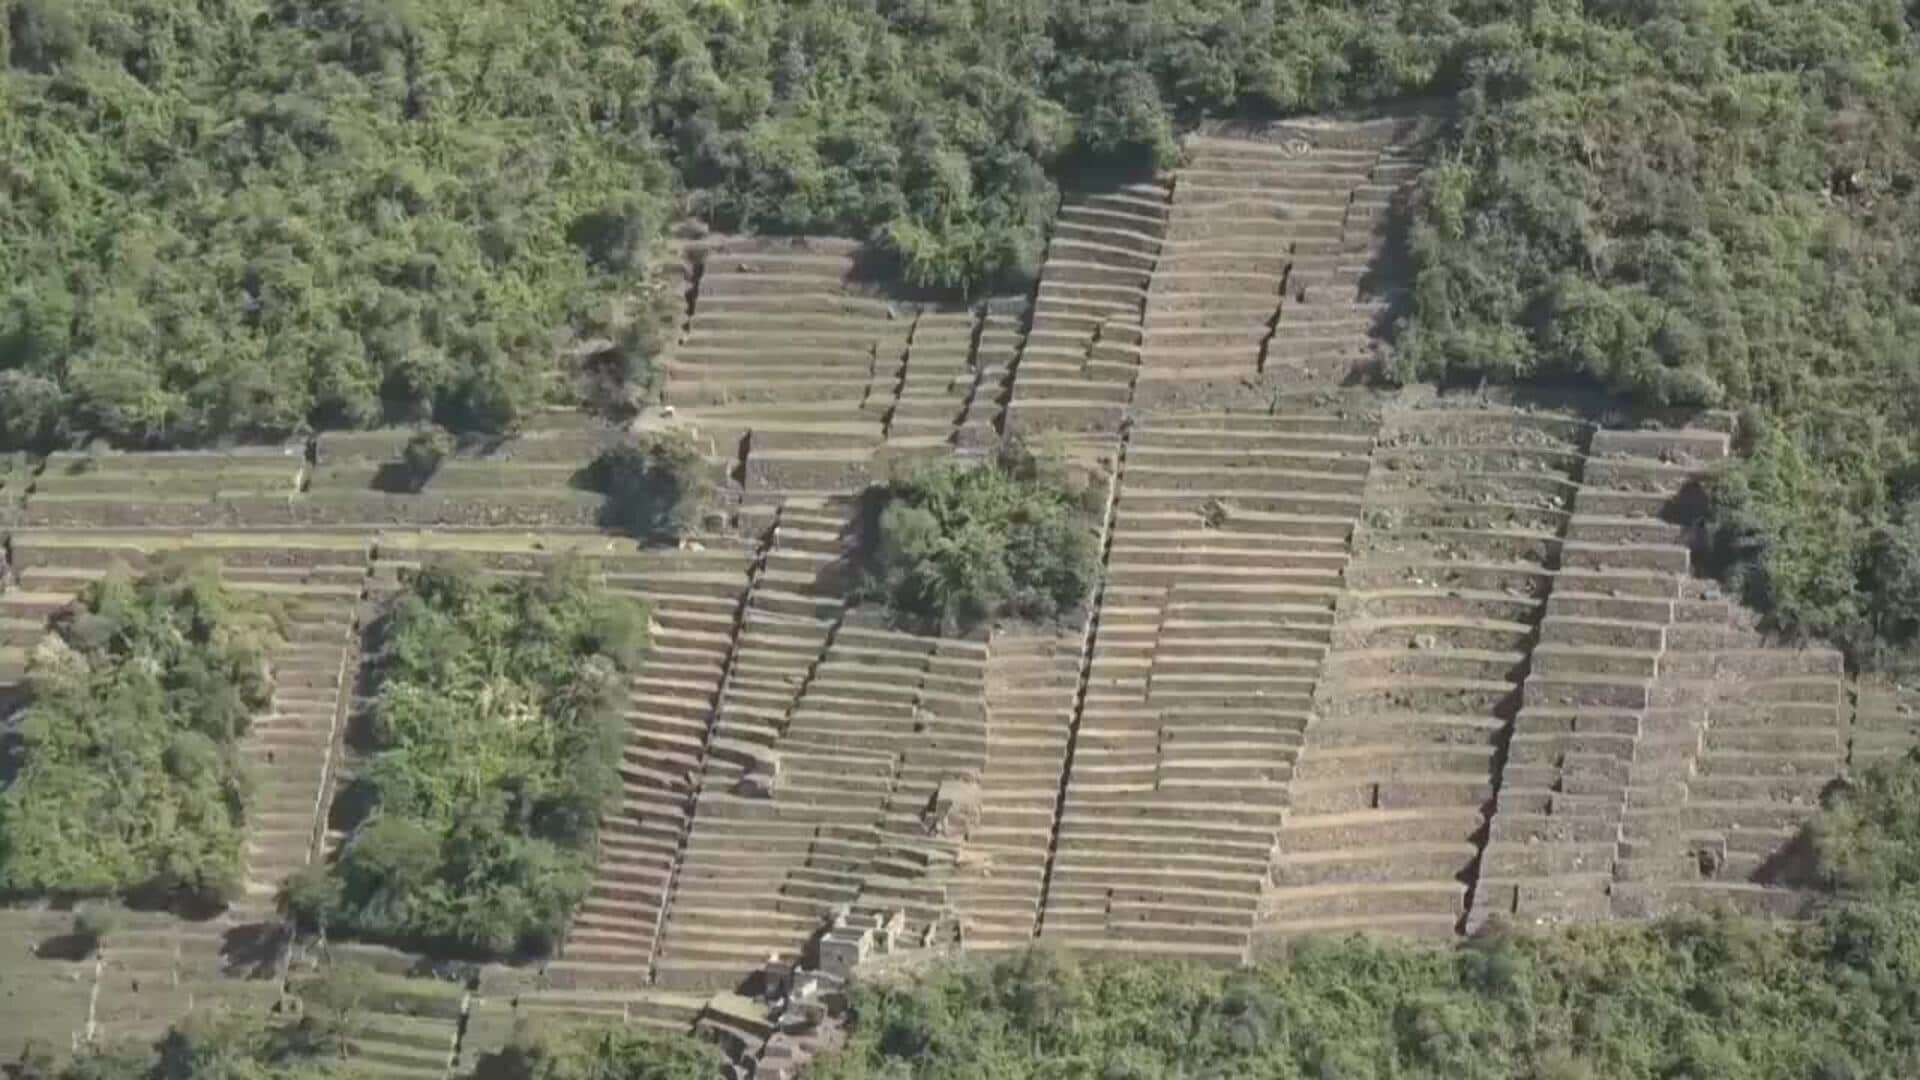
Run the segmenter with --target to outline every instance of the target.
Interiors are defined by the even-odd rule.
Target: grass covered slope
[[[1649,924],[1601,925],[1523,933],[1498,930],[1450,949],[1390,940],[1307,939],[1243,972],[1036,954],[989,963],[965,961],[910,982],[859,986],[848,1050],[813,1066],[817,1080],[994,1077],[1425,1077],[1562,1080],[1864,1078],[1920,1075],[1920,862],[1920,811],[1912,795],[1920,783],[1920,756],[1878,766],[1836,798],[1813,831],[1824,870],[1840,888],[1822,917],[1804,925],[1690,917]]]
[[[393,1074],[394,1063],[367,1055],[362,1042],[370,1017],[399,1007],[383,990],[380,976],[366,968],[346,964],[289,985],[296,993],[274,1011],[203,1009],[175,1024],[152,1046],[95,1047],[60,1067],[47,1055],[28,1054],[9,1072],[21,1080],[350,1080]],[[723,1074],[725,1058],[715,1045],[688,1035],[607,1022],[523,1023],[501,1051],[478,1056],[474,1069],[449,1074],[465,1080],[713,1080]]]
[[[643,605],[607,593],[585,563],[555,563],[544,576],[490,581],[475,569],[451,562],[409,572],[380,629],[379,694],[370,720],[371,759],[342,800],[362,815],[334,864],[296,876],[288,885],[288,904],[304,921],[342,932],[471,952],[545,951],[556,943],[591,882],[599,815],[618,792],[626,682],[645,652],[647,614]]]
[[[82,895],[154,890],[217,899],[232,898],[244,878],[243,828],[247,785],[235,744],[271,700],[272,680],[264,655],[277,630],[273,615],[223,588],[217,562],[170,565],[137,578],[118,568],[88,587],[77,603],[54,620],[51,633],[37,646],[29,676],[30,703],[18,717],[17,771],[0,794],[0,887],[19,893]]]

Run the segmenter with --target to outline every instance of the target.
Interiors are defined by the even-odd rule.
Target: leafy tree
[[[486,953],[547,950],[557,941],[590,884],[599,816],[617,792],[626,676],[637,668],[645,647],[645,607],[607,593],[584,563],[560,562],[540,576],[488,583],[474,568],[450,562],[407,573],[380,627],[379,694],[370,719],[371,758],[362,774],[364,813],[332,865],[303,872],[289,882],[283,898],[294,914],[330,930]]]
[[[1099,567],[1093,532],[1082,507],[1083,495],[1068,484],[1064,470],[1017,444],[1009,444],[985,467],[947,463],[930,466],[871,494],[870,503],[877,511],[864,562],[864,592],[884,601],[897,619],[937,628],[964,629],[1006,614],[1045,619],[1067,612],[1086,600]]]
[[[73,936],[82,944],[85,953],[90,954],[98,950],[107,936],[115,930],[118,924],[117,913],[110,908],[95,904],[90,904],[75,910],[72,927]]]
[[[29,675],[31,701],[19,719],[22,766],[0,798],[0,880],[11,890],[33,893],[104,894],[156,888],[225,898],[240,886],[243,868],[241,842],[246,786],[234,745],[270,700],[273,686],[265,649],[278,631],[275,612],[236,597],[222,585],[217,562],[171,563],[136,579],[120,567],[87,588],[74,606],[55,618],[52,632],[36,651]]]
[[[620,444],[604,450],[586,470],[586,484],[608,497],[603,523],[646,541],[674,540],[695,529],[713,488],[712,471],[690,436],[680,433],[665,433],[648,436],[636,444]]]

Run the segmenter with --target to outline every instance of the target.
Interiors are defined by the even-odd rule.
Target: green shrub
[[[1810,831],[1822,872],[1845,894],[1884,901],[1920,897],[1920,757],[1910,753],[1906,758],[1872,765],[1836,791]]]
[[[106,937],[119,926],[119,914],[114,909],[97,904],[89,904],[76,909],[73,919],[72,934],[83,946],[86,953],[90,954],[98,950]]]
[[[75,605],[55,618],[52,631],[37,650],[29,674],[30,703],[18,720],[23,767],[0,798],[0,882],[15,892],[99,895],[151,889],[230,898],[243,877],[242,833],[246,786],[235,743],[270,700],[273,687],[265,652],[278,630],[274,612],[226,590],[216,562],[172,563],[136,579],[119,567],[88,587]]]
[[[678,432],[647,436],[636,444],[620,444],[603,451],[587,469],[586,483],[608,499],[601,523],[647,541],[671,541],[694,531],[713,490],[712,471],[690,436]]]
[[[366,811],[331,866],[296,875],[283,894],[293,914],[329,930],[494,954],[548,949],[558,940],[591,881],[599,816],[618,792],[627,675],[635,670],[645,649],[645,606],[605,592],[585,564],[559,562],[540,577],[493,582],[461,564],[436,564],[409,573],[383,620],[377,666],[381,686],[370,720],[371,758],[362,772]]]
[[[481,1058],[473,1075],[476,1080],[593,1080],[616,1077],[620,1080],[706,1080],[720,1073],[726,1062],[717,1047],[687,1035],[661,1033],[647,1029],[604,1024],[590,1024],[556,1028],[527,1025],[523,1021],[504,1050]]]
[[[1879,666],[1892,667],[1913,664],[1913,648],[1920,643],[1920,497],[1902,501],[1887,519],[1875,528],[1868,539],[1860,578],[1862,594],[1868,599],[1868,615],[1876,646],[1893,655],[1881,658]]]
[[[403,483],[407,491],[416,493],[423,490],[448,456],[453,452],[455,445],[452,435],[440,430],[421,431],[409,438],[403,449],[400,463]]]
[[[1099,568],[1093,528],[1084,509],[1085,495],[1069,486],[1062,469],[1011,443],[989,464],[977,468],[949,462],[925,467],[899,482],[872,492],[873,529],[865,544],[862,592],[885,602],[896,619],[930,628],[962,630],[1005,615],[1048,620],[1073,610],[1088,598]]]
[[[1450,947],[1357,936],[1297,942],[1288,955],[1239,971],[1169,963],[1029,954],[995,961],[961,960],[906,981],[856,986],[848,1046],[809,1067],[819,1080],[913,1080],[970,1076],[1043,1077],[1420,1077],[1650,1080],[1673,1077],[1770,1078],[1905,1076],[1920,1052],[1911,1026],[1920,1015],[1907,988],[1920,972],[1920,907],[1841,908],[1808,927],[1695,917],[1504,935]]]

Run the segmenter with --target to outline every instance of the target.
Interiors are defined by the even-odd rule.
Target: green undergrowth
[[[53,619],[50,632],[35,649],[29,671],[29,703],[18,717],[12,776],[0,796],[0,884],[14,893],[67,895],[184,894],[217,902],[236,895],[244,876],[243,832],[248,781],[235,745],[270,702],[273,684],[265,653],[280,632],[276,611],[223,587],[217,561],[174,562],[137,577],[120,566],[86,587],[76,604]]]
[[[724,1073],[725,1058],[716,1046],[687,1035],[665,1034],[647,1029],[605,1023],[569,1025],[521,1023],[504,1050],[479,1058],[472,1080],[671,1080],[709,1080]]]
[[[493,581],[470,565],[446,561],[407,573],[378,630],[378,694],[365,732],[370,755],[341,802],[358,819],[336,862],[298,874],[287,886],[288,905],[307,925],[467,954],[545,953],[556,944],[591,882],[599,817],[618,792],[627,678],[640,664],[646,645],[646,606],[606,590],[589,564],[562,560],[536,576]]]
[[[1252,9],[1227,0],[1111,2],[880,4],[851,0],[766,4],[678,0],[558,0],[531,8],[504,0],[3,0],[0,6],[0,140],[9,149],[0,202],[0,444],[35,446],[97,431],[131,444],[160,445],[428,417],[461,429],[506,430],[543,403],[624,404],[652,383],[652,306],[667,301],[650,269],[677,203],[728,230],[835,233],[862,237],[909,282],[953,290],[1032,277],[1062,176],[1078,166],[1169,162],[1177,129],[1201,111],[1250,101],[1281,109],[1315,108],[1422,82],[1455,24],[1445,18],[1292,0]],[[580,363],[564,360],[555,334],[591,343]]]
[[[1010,442],[991,461],[974,465],[945,462],[920,467],[902,479],[868,492],[859,593],[883,603],[895,621],[930,631],[964,631],[1001,616],[1051,620],[1074,610],[1087,601],[1100,568],[1090,505],[1092,490],[1074,485],[1061,462]]]
[[[1453,948],[1366,938],[1306,939],[1242,971],[1036,953],[995,961],[965,960],[913,980],[859,985],[848,1049],[813,1066],[817,1080],[1008,1078],[1399,1078],[1599,1080],[1874,1078],[1920,1075],[1920,819],[1920,756],[1875,767],[1836,798],[1811,831],[1819,878],[1835,887],[1824,911],[1808,924],[1771,923],[1726,916],[1518,931],[1502,927]]]

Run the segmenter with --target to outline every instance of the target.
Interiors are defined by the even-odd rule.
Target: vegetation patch
[[[411,436],[403,447],[395,478],[391,486],[403,492],[418,493],[422,491],[456,448],[456,440],[447,432],[435,429],[422,431]]]
[[[39,445],[94,431],[146,446],[428,417],[459,429],[507,429],[536,406],[641,394],[650,376],[648,322],[662,291],[650,270],[676,193],[725,230],[870,237],[912,283],[964,290],[1033,276],[1063,175],[1082,165],[1171,163],[1178,129],[1208,109],[1314,109],[1423,84],[1442,63],[1460,20],[1369,5],[1156,0],[1131,5],[1122,20],[1099,0],[887,6],[827,0],[788,4],[569,0],[532,11],[510,0],[327,0],[265,7],[222,0],[4,0],[0,5],[0,135],[10,162],[0,192],[0,444]],[[593,348],[570,380],[553,343],[558,330]]]
[[[606,592],[587,564],[562,560],[538,576],[490,582],[473,566],[441,562],[409,573],[378,630],[380,689],[367,726],[371,755],[344,801],[362,814],[334,864],[298,874],[287,886],[288,905],[304,921],[341,932],[480,953],[544,952],[557,942],[591,882],[599,817],[618,792],[627,676],[638,669],[646,645],[645,605]]]
[[[705,1080],[723,1073],[726,1060],[717,1047],[688,1035],[670,1034],[617,1024],[597,1024],[548,1026],[520,1024],[505,1050],[479,1059],[473,1080],[594,1080],[613,1076],[623,1080]]]
[[[635,443],[624,443],[607,448],[584,470],[584,484],[607,498],[601,524],[625,532],[643,541],[663,542],[678,539],[696,529],[714,488],[713,472],[690,435],[678,431],[647,435]]]
[[[1099,554],[1088,506],[1090,491],[1074,487],[1061,463],[1010,442],[987,464],[972,466],[948,462],[922,467],[904,479],[869,492],[861,592],[884,603],[895,620],[930,630],[963,631],[1000,616],[1053,619],[1086,602],[1099,572]]]
[[[280,631],[275,613],[224,588],[217,561],[171,563],[137,578],[120,567],[88,586],[74,605],[59,615],[35,652],[29,674],[30,702],[18,718],[13,777],[0,797],[0,881],[8,891],[37,894],[94,895],[155,891],[221,901],[236,895],[244,876],[242,839],[247,785],[236,745],[257,713],[270,705],[273,684],[265,653]]]

